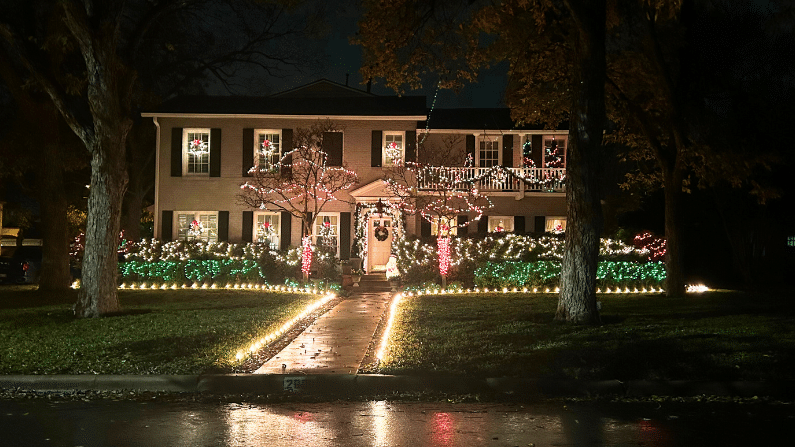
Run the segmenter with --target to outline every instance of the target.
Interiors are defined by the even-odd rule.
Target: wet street
[[[592,446],[683,446],[780,445],[789,433],[794,413],[791,405],[642,403],[634,404],[548,402],[531,405],[467,403],[413,403],[378,401],[356,402],[258,404],[236,403],[154,402],[100,400],[84,401],[49,401],[45,399],[0,401],[0,446],[295,446]]]

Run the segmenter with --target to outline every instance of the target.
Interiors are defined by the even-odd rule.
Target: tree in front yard
[[[117,244],[123,200],[128,184],[128,137],[138,113],[137,94],[152,87],[143,67],[158,63],[165,68],[154,79],[175,83],[209,74],[226,85],[235,67],[242,64],[257,66],[269,72],[280,70],[295,60],[284,51],[294,47],[273,45],[277,39],[292,36],[308,26],[303,22],[297,24],[288,14],[300,2],[256,2],[184,0],[115,0],[93,1],[5,0],[0,7],[0,47],[14,62],[13,68],[32,85],[47,95],[57,111],[81,141],[91,159],[85,255],[82,268],[82,282],[74,312],[77,317],[95,317],[118,311],[117,288]],[[193,38],[183,40],[190,47],[183,53],[168,36],[188,34]],[[224,24],[229,28],[222,38],[212,38]]]
[[[358,180],[356,173],[342,166],[341,127],[330,120],[320,120],[308,128],[296,128],[292,136],[283,135],[282,144],[286,151],[277,162],[271,162],[271,146],[267,140],[260,143],[260,161],[249,172],[251,178],[242,185],[238,197],[238,202],[253,209],[288,213],[302,221],[302,272],[307,280],[312,259],[311,248],[312,227],[314,218],[323,211],[328,203],[340,199],[337,194],[351,188]]]
[[[383,180],[388,191],[398,199],[397,206],[408,214],[419,215],[436,229],[439,270],[443,286],[446,286],[446,280],[450,265],[450,237],[456,234],[457,229],[469,224],[469,219],[459,221],[459,214],[474,214],[473,220],[479,220],[485,210],[491,208],[492,204],[488,197],[479,192],[477,183],[480,179],[472,178],[466,175],[467,171],[458,167],[436,166],[410,161],[405,161],[395,156],[391,167],[387,168]],[[456,138],[443,139],[444,149],[428,148],[419,153],[438,154],[451,154],[457,145]],[[471,157],[464,162],[464,167],[471,165]],[[387,147],[384,152],[389,156],[391,148]],[[482,178],[488,177],[492,171],[488,171]]]
[[[599,238],[602,227],[602,214],[597,177],[601,161],[602,134],[605,127],[605,43],[606,11],[605,1],[508,0],[497,2],[476,0],[471,2],[406,0],[380,2],[372,0],[365,3],[365,17],[360,24],[359,41],[364,47],[365,66],[362,70],[365,78],[382,77],[390,87],[401,90],[407,85],[417,89],[429,72],[439,75],[442,87],[459,88],[466,82],[476,81],[479,70],[492,64],[505,61],[509,63],[510,93],[507,97],[515,120],[526,123],[541,122],[552,128],[568,117],[570,129],[566,180],[567,211],[566,252],[561,275],[561,289],[556,319],[577,323],[595,323],[599,321],[595,284]]]

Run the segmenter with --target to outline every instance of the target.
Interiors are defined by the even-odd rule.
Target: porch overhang
[[[389,193],[381,179],[377,179],[351,191],[349,193],[356,201],[358,203],[364,203],[375,202],[380,199],[384,201],[393,201],[397,198]]]

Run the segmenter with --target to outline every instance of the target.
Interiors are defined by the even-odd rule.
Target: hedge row
[[[150,281],[183,283],[192,282],[196,283],[215,282],[234,282],[238,281],[257,282],[265,278],[257,262],[250,260],[198,260],[192,259],[181,261],[128,261],[119,263],[119,269],[122,281]]]
[[[561,265],[559,261],[539,261],[533,262],[506,261],[502,262],[487,262],[476,269],[474,275],[475,286],[492,288],[517,287],[558,287]],[[642,263],[627,261],[602,261],[598,263],[597,274],[597,286],[602,288],[611,287],[662,287],[665,279],[665,268],[663,262],[654,262]]]

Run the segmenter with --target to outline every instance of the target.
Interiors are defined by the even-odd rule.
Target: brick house
[[[179,97],[165,102],[158,110],[141,114],[152,119],[157,127],[155,189],[155,239],[174,240],[189,238],[189,225],[195,220],[202,223],[202,233],[196,237],[210,241],[249,242],[263,240],[259,230],[267,221],[270,243],[279,248],[301,245],[301,221],[287,213],[245,208],[236,199],[250,169],[259,157],[257,151],[264,138],[271,142],[276,159],[291,149],[293,131],[324,118],[343,126],[343,131],[324,136],[324,150],[329,152],[329,164],[340,164],[356,172],[360,182],[344,193],[338,193],[340,201],[329,202],[312,226],[317,233],[323,224],[332,227],[340,259],[350,258],[352,242],[358,235],[366,248],[364,267],[369,271],[382,269],[388,258],[390,243],[396,231],[405,231],[408,235],[431,236],[437,228],[419,217],[375,213],[373,206],[391,200],[381,180],[391,161],[383,151],[387,146],[398,147],[404,159],[439,163],[458,167],[471,177],[496,164],[526,178],[539,178],[535,187],[507,176],[483,180],[477,187],[489,196],[494,205],[478,222],[469,215],[458,215],[458,235],[503,231],[522,233],[565,229],[565,203],[564,182],[567,131],[514,127],[508,109],[427,109],[425,96],[383,97],[326,80],[322,80],[268,97]],[[373,228],[393,228],[384,241],[375,237]],[[189,152],[190,141],[203,141],[203,153]],[[474,167],[462,167],[467,154],[473,158]],[[420,189],[433,187],[420,184]]]

